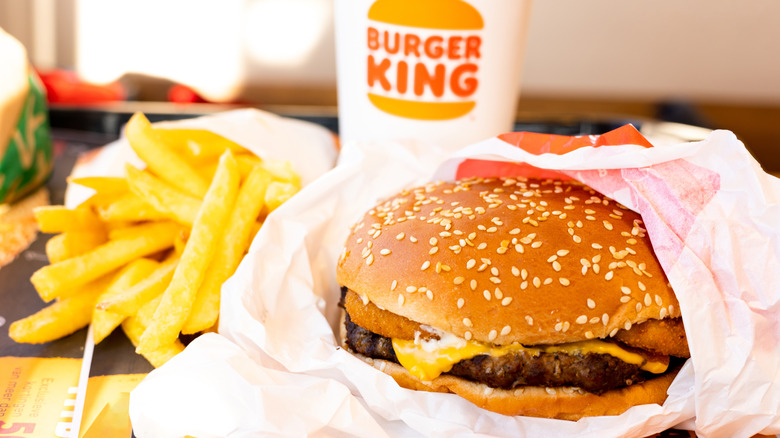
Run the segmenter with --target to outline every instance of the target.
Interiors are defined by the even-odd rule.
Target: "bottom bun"
[[[450,375],[443,374],[429,382],[421,380],[413,376],[401,365],[380,359],[375,359],[353,353],[379,370],[393,377],[400,386],[410,389],[434,392],[445,392],[454,393],[485,409],[502,414],[512,416],[518,415],[569,420],[575,421],[583,417],[621,414],[632,406],[644,404],[661,404],[667,399],[667,391],[679,369],[673,370],[659,377],[626,387],[609,391],[599,395],[582,391],[578,388],[566,387],[557,388],[545,387],[524,387],[511,390],[498,389]]]

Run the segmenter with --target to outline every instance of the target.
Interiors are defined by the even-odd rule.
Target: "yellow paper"
[[[0,421],[2,425],[0,436],[23,436],[66,437],[72,428],[72,420],[82,359],[56,358],[31,358],[1,357],[0,362]]]
[[[79,438],[116,437],[131,437],[131,426],[129,416],[129,394],[147,374],[128,374],[124,375],[96,376],[90,378],[87,388]]]

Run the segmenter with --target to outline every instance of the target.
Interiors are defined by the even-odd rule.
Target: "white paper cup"
[[[363,140],[410,139],[433,143],[448,149],[455,149],[511,130],[516,112],[528,17],[532,0],[336,0],[335,4],[339,113],[339,128],[342,141]]]

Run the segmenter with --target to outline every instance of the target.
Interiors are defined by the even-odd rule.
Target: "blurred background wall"
[[[212,99],[232,99],[251,89],[269,86],[335,87],[335,55],[333,45],[332,0],[40,0],[0,0],[0,25],[27,45],[33,62],[41,68],[60,67],[77,69],[83,76],[95,81],[110,81],[132,72],[179,81],[201,90]],[[622,0],[537,0],[533,6],[522,85],[523,94],[631,99],[683,99],[780,104],[780,2],[773,0],[732,1],[724,0],[655,0],[651,2],[629,2]]]
[[[780,0],[731,1],[727,0],[659,0],[640,2],[620,0],[535,0],[530,21],[520,99],[519,112],[606,112],[654,117],[665,111],[682,111],[689,121],[734,130],[764,163],[780,170],[780,55]],[[40,69],[61,68],[74,70],[91,83],[121,80],[134,100],[164,100],[171,83],[188,85],[207,100],[265,104],[295,104],[336,105],[336,78],[332,0],[46,0],[0,0],[0,25],[27,45],[33,63]]]

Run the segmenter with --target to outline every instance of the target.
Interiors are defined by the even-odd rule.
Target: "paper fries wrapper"
[[[345,144],[337,167],[315,181],[269,216],[235,275],[223,286],[220,331],[197,338],[183,353],[149,375],[131,395],[131,416],[137,436],[247,437],[252,436],[495,436],[562,437],[645,436],[674,426],[695,427],[700,436],[742,436],[780,432],[780,322],[780,180],[765,174],[732,133],[718,130],[701,142],[652,147],[630,125],[599,137],[567,137],[512,133],[476,144],[450,156],[420,144]],[[433,178],[449,179],[473,175],[555,175],[578,179],[642,214],[655,250],[678,296],[692,355],[670,388],[665,405],[638,405],[619,416],[586,418],[577,422],[506,416],[484,411],[455,395],[411,391],[398,387],[392,379],[339,348],[336,264],[350,225],[381,198]]]

